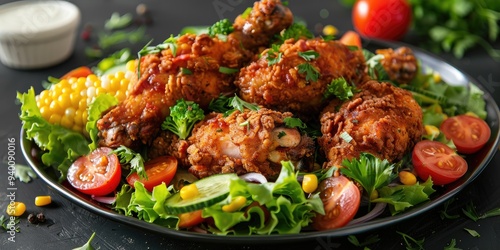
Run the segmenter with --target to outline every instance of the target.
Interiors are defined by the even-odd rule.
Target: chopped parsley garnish
[[[340,138],[344,140],[345,142],[350,143],[353,139],[350,135],[350,134],[344,131],[340,134]]]
[[[500,216],[500,208],[496,208],[488,211],[481,215],[478,214],[472,202],[469,202],[463,210],[462,208],[463,213],[472,220],[476,222],[477,221],[481,219],[483,219],[495,216]]]
[[[272,47],[267,51],[267,55],[266,59],[268,62],[268,66],[271,66],[277,63],[281,60],[282,56],[282,52],[279,51],[280,46],[276,44],[272,44]]]
[[[227,35],[233,32],[234,30],[232,23],[227,19],[222,19],[214,24],[210,27],[208,29],[208,34],[210,37],[214,37],[218,35]]]
[[[280,131],[277,136],[280,140],[283,136],[286,136],[286,132],[282,131]]]
[[[292,128],[296,128],[303,129],[307,128],[307,125],[299,118],[288,117],[284,118],[285,127]]]
[[[424,238],[420,240],[417,240],[406,234],[398,231],[396,232],[401,235],[406,245],[406,249],[420,250],[424,250]]]
[[[298,55],[305,60],[309,62],[310,61],[317,59],[320,56],[319,53],[313,50],[307,50],[309,51],[302,52],[298,52]]]
[[[212,111],[220,113],[224,113],[224,117],[229,115],[236,110],[243,112],[245,108],[255,111],[256,111],[260,109],[257,105],[249,103],[241,99],[236,95],[232,97],[228,97],[223,95],[220,95],[217,99],[213,99],[210,103],[208,109]]]
[[[181,73],[184,75],[192,75],[192,71],[187,68],[182,67],[181,69]]]
[[[130,166],[130,174],[134,172],[138,172],[137,173],[141,179],[146,179],[148,178],[145,170],[144,163],[144,159],[140,153],[137,153],[125,146],[121,145],[116,149],[112,151],[117,155],[119,159],[121,164],[129,164]]]
[[[286,29],[278,36],[276,38],[275,44],[281,44],[285,41],[291,38],[293,38],[296,40],[300,38],[305,38],[310,39],[314,37],[313,33],[307,29],[308,28],[304,25],[299,23],[293,23],[290,27]]]
[[[219,67],[219,72],[225,74],[233,74],[239,72],[239,69],[232,68],[226,67],[221,67],[223,66]]]
[[[327,99],[333,96],[340,99],[341,100],[347,100],[351,98],[354,94],[355,90],[355,87],[347,83],[347,81],[342,77],[334,79],[333,79],[329,85],[328,85],[326,90],[323,95],[324,95],[324,99]]]
[[[464,230],[468,232],[471,236],[478,238],[480,237],[480,235],[477,231],[472,229],[464,228]]]
[[[298,65],[298,72],[301,74],[305,74],[306,76],[306,81],[309,82],[315,82],[319,79],[320,75],[320,73],[314,66],[309,63],[303,63]]]
[[[151,44],[152,40],[147,43],[138,53],[138,57],[137,74],[139,78],[140,76],[140,67],[141,57],[142,57],[149,54],[156,54],[161,52],[162,50],[169,49],[172,51],[172,54],[175,58],[177,51],[177,38],[172,35],[162,43],[158,45],[154,46],[148,46]]]
[[[365,247],[369,245],[373,244],[380,241],[380,239],[378,235],[376,234],[374,235],[370,235],[362,241],[360,242],[355,235],[349,235],[348,237],[348,241],[357,247]]]
[[[380,61],[385,57],[382,55],[376,55],[370,51],[364,49],[363,52],[368,70],[368,74],[372,79],[380,81],[388,81],[390,80],[388,75]]]

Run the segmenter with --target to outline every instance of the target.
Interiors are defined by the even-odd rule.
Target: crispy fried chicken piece
[[[320,38],[314,39],[290,39],[280,46],[281,59],[271,66],[267,57],[270,50],[264,50],[258,60],[241,69],[239,76],[234,83],[240,88],[239,96],[246,101],[284,112],[289,111],[302,118],[313,117],[317,116],[326,103],[323,94],[332,80],[342,77],[351,83],[356,84],[363,82],[366,78],[365,72],[365,62],[361,51],[352,51],[346,46],[337,41],[326,41]],[[299,69],[305,65],[313,67],[317,71],[319,76],[317,80],[306,79],[308,74]],[[298,54],[308,51],[316,51],[320,57],[307,61]],[[273,57],[279,57],[276,52]]]
[[[268,109],[262,108],[258,111],[248,111],[243,112],[236,111],[226,117],[221,114],[213,113],[204,120],[196,125],[189,140],[190,145],[187,150],[189,162],[192,166],[188,170],[194,175],[200,178],[219,173],[233,173],[242,174],[252,172],[261,173],[269,179],[276,178],[280,171],[282,160],[290,160],[296,163],[301,160],[312,156],[314,152],[314,143],[311,138],[301,134],[296,128],[286,128],[284,122],[285,117],[292,117],[291,113],[282,113]]]
[[[394,50],[393,48],[381,49],[376,50],[376,54],[384,55],[384,57],[381,61],[382,65],[387,73],[389,77],[389,79],[397,82],[400,84],[406,84],[410,82],[416,75],[418,71],[418,62],[411,49],[407,47],[401,47]]]
[[[148,155],[149,159],[153,159],[162,156],[172,156],[177,159],[180,166],[188,166],[187,155],[187,149],[189,145],[188,141],[180,139],[177,135],[167,130],[161,130],[158,135],[153,141],[148,151]]]
[[[361,152],[368,152],[382,159],[386,159],[391,162],[399,160],[420,140],[423,133],[422,110],[410,92],[394,86],[388,83],[380,83],[376,81],[369,81],[361,86],[361,92],[356,93],[353,98],[338,107],[335,102],[325,108],[321,117],[321,131],[323,135],[317,139],[328,160],[325,167],[339,166],[344,159],[357,158]],[[353,138],[349,141],[344,140],[346,134]]]
[[[239,69],[248,63],[253,57],[252,46],[261,46],[266,42],[277,32],[288,27],[291,23],[289,10],[276,0],[265,0],[255,4],[253,10],[244,21],[241,16],[235,24],[236,28],[234,35],[230,34],[225,42],[215,37],[211,37],[205,34],[198,36],[187,34],[176,39],[175,50],[171,48],[163,50],[159,53],[147,55],[141,58],[140,78],[133,86],[129,96],[122,102],[108,112],[98,121],[99,137],[101,146],[116,147],[122,145],[133,148],[138,148],[143,145],[149,145],[158,133],[161,123],[169,113],[169,107],[173,106],[177,100],[183,98],[190,101],[195,101],[203,108],[207,107],[210,101],[221,94],[232,93],[236,91],[233,82],[236,75],[219,72],[221,67]],[[241,46],[240,40],[245,42],[247,47]]]

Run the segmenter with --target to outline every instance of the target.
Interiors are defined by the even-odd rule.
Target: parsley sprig
[[[315,82],[319,79],[320,75],[320,72],[314,66],[309,63],[301,63],[303,64],[299,64],[297,67],[299,74],[305,74],[307,83],[308,82]]]
[[[279,51],[280,46],[276,44],[272,44],[272,47],[267,51],[267,55],[266,59],[268,62],[268,66],[271,66],[277,63],[281,60],[282,56],[282,52]]]
[[[169,49],[171,50],[173,56],[175,57],[177,52],[177,38],[179,38],[172,35],[162,43],[155,46],[150,46],[152,40],[147,43],[138,53],[138,57],[137,74],[140,79],[140,66],[141,58],[146,55],[151,54],[157,54],[161,52],[162,50]]]
[[[486,212],[482,214],[479,214],[476,210],[474,204],[471,202],[467,204],[465,208],[462,209],[463,213],[472,220],[476,222],[477,221],[481,219],[483,219],[496,216],[500,216],[500,208],[495,208]]]
[[[209,104],[209,105],[208,109],[212,111],[220,113],[224,113],[224,117],[229,115],[236,110],[243,112],[245,108],[255,111],[259,110],[260,109],[258,105],[246,102],[240,98],[235,94],[233,97],[223,96],[225,95],[220,95],[217,99],[213,99]]]
[[[141,179],[148,179],[148,177],[145,170],[144,163],[144,159],[140,153],[136,153],[131,149],[125,146],[121,145],[121,146],[114,150],[113,152],[117,155],[119,159],[121,164],[128,164],[130,167],[130,173],[137,172],[137,173]]]
[[[324,98],[324,99],[328,99],[331,97],[335,97],[339,99],[344,101],[349,99],[353,96],[356,91],[355,87],[347,82],[344,77],[340,77],[340,78],[333,79],[323,94]]]

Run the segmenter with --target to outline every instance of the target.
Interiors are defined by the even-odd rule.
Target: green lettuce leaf
[[[27,138],[34,141],[38,147],[42,150],[41,160],[44,165],[55,169],[61,173],[59,180],[61,181],[66,179],[67,170],[74,160],[81,156],[89,153],[88,142],[84,135],[58,125],[51,124],[42,117],[36,102],[34,89],[30,88],[27,93],[17,93],[17,98],[21,103],[21,111],[20,118],[23,124],[22,126],[26,133]]]
[[[89,106],[88,111],[88,116],[86,126],[86,130],[89,134],[91,142],[88,146],[91,151],[98,147],[97,141],[98,143],[98,133],[97,122],[101,117],[102,113],[112,107],[118,104],[118,100],[114,96],[107,94],[99,94],[95,99]]]
[[[386,186],[378,189],[379,194],[379,198],[372,200],[372,202],[384,202],[390,204],[389,209],[392,215],[397,214],[413,206],[428,200],[430,195],[436,191],[432,188],[433,184],[431,178],[428,178],[426,182],[422,183],[423,184],[418,183],[414,185],[408,185]]]

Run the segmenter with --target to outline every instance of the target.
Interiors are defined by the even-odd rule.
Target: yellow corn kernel
[[[243,196],[238,196],[234,198],[230,203],[223,206],[222,207],[222,211],[227,212],[234,212],[239,210],[246,205],[246,203],[247,199]]]
[[[303,176],[302,187],[303,191],[307,193],[311,193],[315,191],[317,189],[318,185],[318,179],[316,175],[314,174],[307,174]]]
[[[464,114],[470,116],[474,117],[479,118],[479,117],[476,113],[469,111]]]
[[[197,196],[198,196],[199,192],[197,186],[193,183],[192,183],[181,188],[180,193],[181,198],[185,200],[186,199],[191,199]]]
[[[11,202],[7,207],[6,211],[9,216],[15,216],[17,217],[23,215],[26,210],[26,206],[24,203],[20,202]]]
[[[432,135],[434,137],[439,135],[440,133],[440,131],[436,126],[432,125],[425,125],[424,128],[426,132],[427,135]]]
[[[338,30],[335,26],[331,25],[328,25],[324,26],[324,27],[322,31],[324,35],[330,36],[334,36],[338,34]]]
[[[45,206],[50,204],[51,202],[51,196],[39,196],[35,197],[35,205],[38,206]]]
[[[399,178],[401,183],[405,185],[412,185],[416,184],[417,180],[416,176],[412,173],[408,171],[400,171],[399,174]]]
[[[434,72],[433,74],[433,78],[434,82],[435,82],[437,83],[441,81],[441,76],[438,72]]]
[[[137,61],[135,60],[131,60],[127,62],[126,65],[126,69],[127,71],[131,71],[133,72],[137,70]]]

